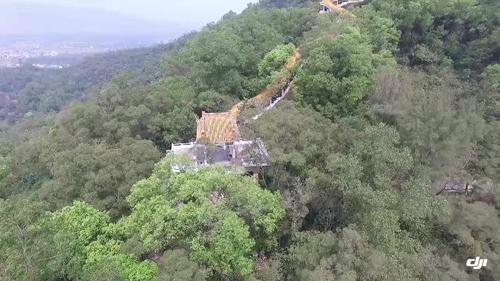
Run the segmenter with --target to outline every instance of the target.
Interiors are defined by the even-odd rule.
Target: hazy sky
[[[151,21],[164,22],[183,22],[187,25],[201,26],[207,23],[218,19],[227,12],[231,10],[239,12],[245,8],[249,2],[257,2],[257,0],[0,0],[0,2],[15,3],[30,3],[79,7],[103,9],[120,13]]]

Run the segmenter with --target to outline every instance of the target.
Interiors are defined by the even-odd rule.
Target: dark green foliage
[[[491,89],[496,91],[500,91],[500,64],[492,64],[486,68],[482,75],[488,85]]]
[[[304,232],[299,234],[294,240],[289,252],[286,273],[291,279],[296,280],[365,280],[369,278],[374,278],[378,275],[382,275],[382,272],[377,272],[381,268],[374,268],[384,257],[377,257],[375,252],[361,235],[355,231],[350,229],[344,229],[341,233],[335,234],[331,232]],[[372,264],[368,261],[372,258]]]
[[[305,105],[309,105],[330,119],[359,114],[361,106],[373,84],[373,76],[375,72],[374,57],[368,37],[361,34],[357,28],[352,28],[333,38],[318,38],[316,42],[309,46],[310,50],[304,58],[303,66],[297,76],[298,100]]]
[[[52,129],[20,145],[13,153],[13,165],[22,168],[12,170],[12,181],[39,190],[40,195],[55,207],[60,207],[68,204],[77,199],[92,203],[102,210],[111,210],[113,216],[119,216],[128,210],[125,200],[133,183],[147,176],[161,156],[160,151],[165,149],[174,141],[188,141],[193,138],[196,115],[193,111],[196,106],[194,92],[188,80],[182,77],[170,77],[147,86],[130,86],[135,81],[125,75],[116,79],[91,100],[73,104],[60,113],[56,122],[49,125]]]
[[[31,196],[24,198],[17,197],[0,201],[0,215],[2,219],[0,223],[0,277],[5,280],[36,280],[56,270],[42,261],[48,256],[55,250],[47,246],[47,240],[37,235],[40,231],[32,226],[44,215],[47,209],[46,204],[38,201]]]
[[[421,66],[430,70],[438,66],[448,66],[453,65],[460,72],[467,74],[473,72],[479,75],[488,64],[498,62],[499,44],[499,16],[498,11],[499,7],[497,1],[480,1],[472,0],[468,1],[438,0],[425,1],[415,0],[375,0],[370,2],[370,7],[382,16],[393,19],[401,33],[399,52],[400,57],[403,62],[413,66]]]
[[[31,67],[25,67],[17,69],[5,69],[0,72],[0,92],[11,93],[19,103],[14,110],[17,117],[29,112],[57,112],[73,100],[79,99],[93,91],[100,89],[105,83],[111,81],[117,74],[125,72],[133,72],[137,83],[144,84],[158,79],[162,76],[161,59],[164,54],[174,52],[182,46],[191,35],[187,35],[168,45],[159,45],[154,47],[120,51],[116,51],[108,53],[91,56],[85,59],[80,63],[69,68],[61,70],[42,70]]]
[[[265,55],[262,61],[258,64],[259,75],[265,77],[270,75],[274,72],[279,71],[287,62],[295,50],[295,46],[290,43],[286,45],[280,45],[275,48]]]
[[[82,199],[93,204],[101,210],[111,210],[113,215],[117,216],[125,212],[127,208],[124,199],[129,194],[130,186],[152,170],[153,165],[160,159],[157,151],[150,142],[123,139],[119,144],[111,146],[103,145],[91,145],[81,144],[74,148],[62,151],[49,156],[45,160],[51,165],[50,172],[52,179],[44,183],[40,191],[40,196],[57,207],[66,205],[75,199]]]
[[[218,25],[207,27],[183,48],[178,57],[168,59],[167,70],[173,74],[188,74],[198,92],[213,90],[224,95],[228,95],[240,98],[246,98],[257,94],[266,84],[259,78],[257,65],[264,55],[273,49],[276,45],[300,40],[302,33],[310,27],[314,12],[306,9],[272,10],[262,10],[253,8],[246,11],[240,16],[223,20]],[[294,17],[294,21],[288,20]]]
[[[0,92],[12,93],[16,93],[23,89],[29,83],[34,80],[40,79],[41,75],[46,75],[57,71],[51,70],[44,70],[40,69],[30,66],[19,68],[4,68],[0,69]]]
[[[165,258],[164,263],[162,270],[160,274],[156,280],[159,281],[167,280],[178,281],[190,280],[197,281],[202,281],[206,280],[208,274],[206,269],[198,265],[190,260],[188,253],[184,250],[176,249],[178,250],[171,250],[164,253]]]
[[[198,104],[196,109],[197,113],[204,111],[207,112],[221,112],[226,111],[234,105],[238,100],[232,97],[218,93],[218,92],[212,90],[203,92],[198,95],[197,100]]]
[[[246,133],[247,137],[260,136],[265,142],[271,156],[271,165],[266,171],[266,182],[269,186],[277,188],[282,191],[285,207],[287,211],[287,218],[284,227],[284,232],[300,230],[304,220],[309,211],[308,203],[311,199],[311,184],[307,181],[312,181],[325,166],[329,154],[342,146],[342,139],[336,133],[337,126],[332,124],[318,113],[308,109],[297,109],[293,103],[285,102],[273,111],[265,115],[255,123],[250,125]]]
[[[462,280],[488,281],[500,279],[498,250],[500,246],[500,132],[499,3],[492,0],[374,0],[352,11],[356,16],[317,13],[317,1],[270,0],[251,5],[242,14],[228,13],[222,20],[167,46],[112,53],[87,59],[78,66],[61,71],[43,71],[30,68],[0,71],[0,146],[0,280],[145,280],[371,280],[375,281]],[[244,139],[262,138],[270,154],[270,165],[261,169],[257,178],[230,173],[215,167],[173,175],[170,165],[174,158],[160,160],[173,142],[189,142],[195,139],[196,119],[202,111],[217,112],[228,110],[237,102],[256,95],[275,78],[297,46],[302,56],[289,98],[257,119],[239,123]],[[474,189],[470,194],[436,194],[440,181],[472,182]],[[478,256],[489,259],[488,266],[478,271],[465,268],[466,259]]]
[[[464,166],[474,152],[474,146],[483,136],[484,122],[477,111],[477,103],[472,99],[457,102],[458,94],[463,90],[452,84],[455,80],[445,77],[443,81],[429,82],[430,76],[417,72],[395,71],[379,75],[375,91],[372,96],[372,106],[377,115],[387,122],[393,122],[400,130],[404,139],[414,150],[414,156],[417,163],[421,164],[437,173],[439,177],[452,173]]]

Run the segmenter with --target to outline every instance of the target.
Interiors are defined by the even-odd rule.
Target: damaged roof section
[[[269,166],[269,155],[264,144],[259,138],[255,140],[249,140],[239,141],[229,144],[217,144],[219,145],[193,143],[172,145],[172,153],[175,155],[185,156],[190,162],[187,167],[176,167],[173,164],[173,170],[177,172],[188,170],[196,170],[208,165],[217,165],[229,167],[241,167],[248,171],[257,171],[260,167]]]

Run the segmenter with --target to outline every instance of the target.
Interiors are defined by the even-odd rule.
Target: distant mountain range
[[[129,36],[160,37],[175,38],[191,30],[189,27],[176,23],[154,23],[107,11],[56,6],[35,4],[30,4],[0,3],[0,36],[21,36],[25,37],[30,36],[92,36]]]

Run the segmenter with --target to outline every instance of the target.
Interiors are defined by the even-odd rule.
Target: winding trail
[[[267,111],[273,108],[282,100],[286,98],[292,88],[293,82],[290,82],[286,88],[284,89],[282,89],[280,96],[279,96],[267,106],[264,109],[264,111],[256,115],[251,118],[253,120],[257,120]]]
[[[290,58],[281,71],[279,79],[271,84],[265,89],[253,98],[236,103],[228,112],[212,113],[202,112],[202,116],[197,121],[197,131],[196,142],[208,144],[232,143],[242,140],[238,125],[238,120],[244,124],[253,120],[257,120],[266,112],[272,109],[289,95],[293,86],[293,80],[301,59],[301,49],[300,47],[295,50]],[[350,0],[346,1],[330,0],[322,0],[320,4],[322,8],[327,7],[329,11],[344,15],[355,16],[343,7],[362,3],[367,0]],[[246,120],[242,120],[241,113],[247,108],[255,108],[261,111]]]

